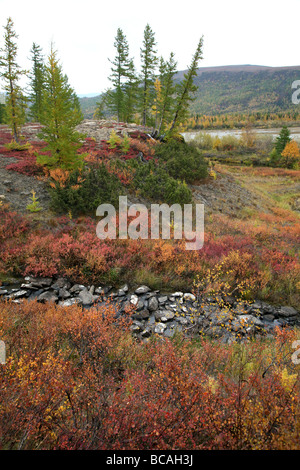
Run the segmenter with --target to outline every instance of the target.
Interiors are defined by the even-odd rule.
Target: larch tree
[[[116,114],[118,122],[124,119],[125,95],[124,86],[129,77],[130,67],[129,50],[129,46],[126,37],[123,32],[119,27],[115,39],[114,46],[116,49],[116,55],[114,60],[110,61],[112,65],[111,72],[112,72],[109,78],[113,85],[113,90],[110,91],[110,106]]]
[[[138,80],[133,60],[130,58],[128,70],[127,80],[124,86],[124,122],[131,122],[137,105],[138,87]]]
[[[174,76],[177,70],[177,64],[174,58],[174,54],[172,51],[168,61],[165,62],[163,58],[160,59],[159,74],[159,78],[161,86],[160,98],[159,119],[160,117],[157,132],[158,135],[165,130],[166,125],[169,121],[173,106],[174,96],[175,93]]]
[[[17,47],[16,41],[18,37],[14,30],[14,25],[13,20],[9,17],[6,25],[4,28],[5,32],[4,37],[4,46],[1,50],[0,63],[0,75],[4,81],[4,88],[6,97],[5,110],[5,115],[7,123],[12,129],[13,138],[19,145],[20,139],[20,130],[22,125],[25,121],[26,100],[19,82],[20,78],[28,72],[21,69],[16,60],[18,48]]]
[[[77,151],[81,144],[83,135],[76,131],[76,126],[82,121],[83,117],[79,105],[78,99],[73,89],[68,82],[68,77],[64,74],[57,58],[57,53],[51,46],[51,52],[48,58],[48,62],[45,66],[45,78],[43,95],[42,100],[42,107],[41,122],[44,126],[40,135],[48,144],[46,149],[50,151],[51,157],[43,155],[38,157],[38,163],[51,167],[58,167],[69,170],[77,168],[82,165],[83,155],[79,155]]]
[[[44,82],[44,62],[41,47],[35,43],[33,43],[31,51],[32,69],[30,75],[30,85],[31,91],[29,95],[29,100],[31,104],[29,114],[32,120],[39,122],[41,118],[42,110],[42,97]]]
[[[197,70],[199,62],[202,59],[203,37],[201,37],[191,63],[188,69],[178,87],[177,97],[175,105],[175,112],[173,120],[169,132],[171,133],[175,131],[180,123],[182,123],[187,116],[190,103],[194,100],[194,93],[197,89],[197,87],[194,83],[194,78],[197,74]]]
[[[148,122],[148,117],[151,107],[152,97],[155,92],[154,89],[155,73],[158,62],[155,37],[154,33],[148,23],[144,30],[144,34],[143,45],[140,50],[141,64],[141,90],[142,96],[141,103],[142,119],[142,123],[145,127]]]

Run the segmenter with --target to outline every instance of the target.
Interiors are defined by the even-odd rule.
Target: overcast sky
[[[55,44],[64,71],[68,76],[70,84],[78,94],[99,93],[105,90],[111,83],[106,79],[110,73],[110,65],[108,58],[113,58],[115,53],[113,45],[118,26],[122,29],[128,40],[131,56],[135,58],[135,65],[139,68],[139,56],[145,26],[148,22],[155,33],[158,53],[167,58],[172,50],[178,62],[178,70],[187,69],[200,37],[204,36],[203,59],[199,66],[208,66],[249,64],[275,66],[300,65],[299,44],[300,0],[252,0],[248,2],[240,0],[152,0],[148,1],[130,0],[0,0],[0,47],[3,47],[3,28],[9,16],[14,20],[15,30],[18,35],[18,62],[24,68],[31,68],[29,59],[31,46],[34,41],[43,48],[46,57],[49,53],[51,41]]]

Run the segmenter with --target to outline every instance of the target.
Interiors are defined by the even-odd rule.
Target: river
[[[205,133],[209,134],[213,137],[218,136],[219,138],[230,135],[237,137],[240,137],[244,131],[241,129],[218,129],[214,130],[210,130],[192,131],[181,133],[187,142],[192,140],[200,133]],[[273,137],[273,141],[279,134],[282,128],[253,128],[253,132],[258,135],[270,135]],[[300,142],[300,127],[289,127],[291,138]]]

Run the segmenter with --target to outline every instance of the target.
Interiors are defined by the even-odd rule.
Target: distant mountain
[[[265,111],[276,112],[297,108],[292,102],[292,83],[296,80],[300,80],[300,66],[273,67],[245,64],[247,65],[234,65],[211,67],[199,67],[195,83],[198,87],[195,100],[191,105],[191,112],[194,114],[220,114],[224,113]],[[85,117],[92,117],[94,111],[96,107],[96,103],[100,96],[91,98],[79,98]],[[181,81],[186,70],[177,72],[176,80]]]
[[[295,109],[295,105],[292,102],[292,82],[300,79],[300,66],[286,67],[271,67],[251,65],[241,65],[239,66],[231,66],[204,68],[199,68],[195,83],[198,87],[196,94],[196,99],[191,106],[191,112],[201,114],[212,114],[242,112],[267,111],[273,112],[291,109]],[[182,78],[184,72],[179,72],[178,79]]]
[[[99,95],[91,97],[86,97],[88,96],[82,97],[78,96],[81,108],[83,114],[86,119],[90,119],[92,118],[94,113],[97,106],[97,102],[99,101],[101,95],[99,93]]]
[[[88,93],[86,94],[80,94],[76,95],[80,98],[82,98],[89,97],[87,98],[96,97],[100,95],[101,94],[97,93]]]

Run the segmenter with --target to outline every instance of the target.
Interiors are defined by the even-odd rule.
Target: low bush
[[[51,201],[51,207],[55,212],[66,214],[70,212],[74,215],[85,214],[95,214],[97,207],[101,204],[106,203],[117,204],[119,194],[121,190],[121,184],[118,178],[107,170],[104,164],[100,164],[97,168],[93,168],[82,170],[77,169],[71,172],[65,172],[61,170],[50,172],[52,179],[50,191]]]
[[[130,323],[129,315],[116,319],[111,303],[99,309],[82,310],[79,306],[66,307],[24,301],[21,305],[0,301],[0,337],[5,342],[7,354],[6,364],[1,366],[0,383],[0,409],[1,449],[6,450],[159,450],[185,449],[190,450],[299,450],[300,395],[299,366],[292,363],[293,342],[298,339],[296,331],[278,330],[274,341],[252,341],[248,343],[227,345],[204,338],[194,341],[180,335],[163,341],[155,335],[147,343],[135,341],[129,331]]]
[[[206,162],[198,150],[195,146],[184,142],[179,142],[175,140],[170,140],[169,142],[160,145],[155,148],[155,156],[165,162],[165,167],[169,175],[173,178],[183,180],[188,183],[192,183],[195,181],[205,178],[208,174]]]
[[[192,195],[191,191],[185,183],[170,176],[165,169],[151,162],[147,164],[139,164],[137,167],[133,182],[135,188],[141,196],[156,202],[171,204],[177,203],[182,204],[187,204],[192,202]]]

